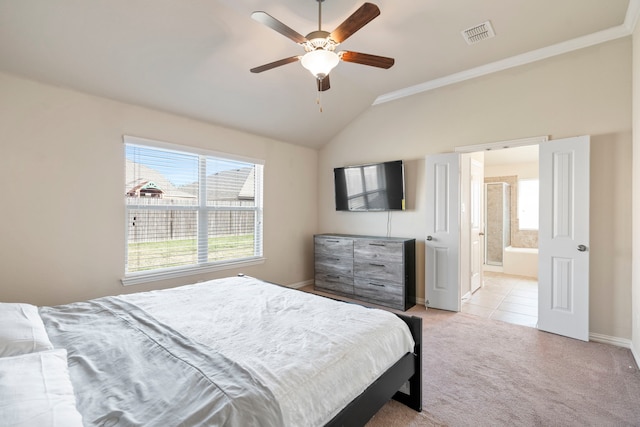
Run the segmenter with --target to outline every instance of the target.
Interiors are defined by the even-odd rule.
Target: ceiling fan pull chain
[[[319,110],[321,114],[323,111],[322,105],[321,102],[321,93],[322,95],[321,86],[321,81],[319,78],[318,81],[317,88],[318,86],[317,93],[317,97],[316,102],[319,107]]]

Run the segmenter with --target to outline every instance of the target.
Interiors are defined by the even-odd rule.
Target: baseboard
[[[636,364],[636,368],[640,367],[640,356],[637,351],[636,351],[632,341],[630,349],[633,356]]]
[[[292,288],[296,289],[299,289],[305,286],[314,284],[314,280],[313,279],[309,279],[311,280],[308,280],[291,284],[290,284],[286,286]]]
[[[594,333],[589,333],[589,340],[591,341],[608,344],[614,345],[619,347],[628,348],[633,351],[631,344],[631,340],[627,339],[600,334]],[[638,360],[636,356],[636,363]]]

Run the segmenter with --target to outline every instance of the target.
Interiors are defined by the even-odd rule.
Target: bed
[[[103,298],[53,307],[43,307],[18,316],[38,324],[31,331],[43,330],[38,338],[22,338],[24,342],[41,343],[16,354],[2,354],[2,336],[0,332],[0,393],[0,419],[13,420],[9,425],[34,425],[33,416],[42,415],[37,425],[77,425],[80,414],[84,425],[113,426],[184,426],[209,425],[234,426],[362,426],[392,397],[416,410],[421,411],[421,319],[338,301],[269,283],[247,276],[237,276],[163,290]],[[35,396],[38,387],[58,393],[43,400],[55,414],[40,414]],[[45,372],[46,380],[26,381],[17,371]],[[25,397],[31,406],[24,407],[20,397]]]

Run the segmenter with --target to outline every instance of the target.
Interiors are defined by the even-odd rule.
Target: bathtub
[[[521,248],[509,246],[504,249],[503,260],[503,273],[508,274],[538,278],[538,248]]]

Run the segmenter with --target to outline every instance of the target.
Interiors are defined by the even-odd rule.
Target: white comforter
[[[265,283],[251,277],[232,277],[203,283],[164,290],[121,296],[123,300],[133,303],[161,322],[166,324],[190,339],[210,347],[238,363],[269,388],[279,403],[286,426],[322,426],[332,419],[344,406],[367,388],[373,381],[406,353],[413,350],[414,342],[406,325],[392,313],[339,302],[298,291]]]

